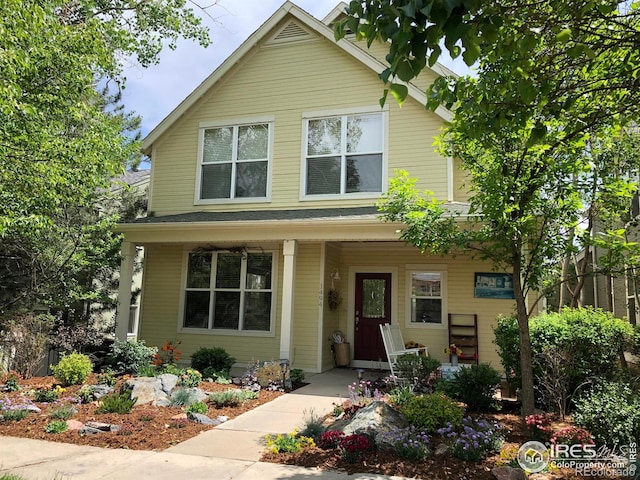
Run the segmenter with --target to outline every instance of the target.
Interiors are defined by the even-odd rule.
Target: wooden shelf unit
[[[474,363],[478,364],[478,335],[477,314],[450,314],[448,316],[449,345],[454,344],[463,352],[457,356],[460,363]]]

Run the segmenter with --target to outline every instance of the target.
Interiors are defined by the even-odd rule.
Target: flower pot
[[[350,363],[350,345],[347,341],[342,343],[333,343],[334,350],[334,354],[336,366],[348,366]]]

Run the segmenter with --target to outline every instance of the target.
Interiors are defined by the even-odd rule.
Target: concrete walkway
[[[0,474],[9,472],[17,474],[28,480],[100,480],[104,479],[203,480],[214,480],[325,479],[383,480],[392,478],[398,480],[403,478],[369,474],[349,475],[345,473],[259,462],[264,446],[265,434],[285,433],[302,427],[304,414],[312,410],[319,415],[329,412],[335,403],[339,403],[348,397],[347,385],[357,380],[355,371],[348,369],[336,369],[307,379],[311,384],[280,397],[215,428],[161,452],[106,449],[10,437],[0,437]]]

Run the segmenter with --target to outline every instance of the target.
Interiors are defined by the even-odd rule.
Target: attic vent
[[[290,42],[309,39],[312,37],[308,31],[295,22],[290,22],[275,35],[268,43],[273,43]]]

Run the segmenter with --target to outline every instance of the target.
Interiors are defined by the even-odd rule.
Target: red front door
[[[357,273],[355,290],[354,333],[354,360],[387,361],[379,326],[380,324],[391,323],[391,273]]]

